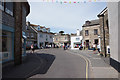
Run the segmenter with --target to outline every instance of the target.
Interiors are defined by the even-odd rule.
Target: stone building
[[[0,57],[1,55],[0,60],[3,64],[4,63],[11,61],[14,61],[15,66],[16,65],[22,63],[22,31],[23,29],[26,25],[26,17],[29,13],[30,11],[30,7],[27,1],[23,3],[24,2],[1,2],[0,0],[0,13],[2,13],[2,15],[0,19],[0,33],[1,31],[0,36],[0,40],[2,44],[0,44]]]
[[[30,47],[33,43],[34,45],[34,47],[37,48],[37,36],[38,32],[37,31],[34,27],[38,26],[39,25],[30,24],[30,22],[26,22],[26,38],[27,36],[26,43],[26,49],[30,49]]]
[[[83,41],[83,45],[85,48],[89,48],[89,49],[93,47],[93,44],[96,44],[96,47],[99,43],[100,44],[99,38],[98,35],[100,35],[100,28],[99,19],[96,20],[88,21],[84,22],[86,23],[82,26],[82,31]]]
[[[101,53],[105,54],[104,55],[105,57],[108,52],[107,47],[109,47],[109,30],[108,17],[108,8],[107,7],[99,14],[98,15],[100,22],[100,33],[101,47]]]
[[[61,47],[65,46],[66,45],[70,45],[70,35],[68,34],[64,34],[58,33],[54,35],[54,37],[53,41],[56,46]]]

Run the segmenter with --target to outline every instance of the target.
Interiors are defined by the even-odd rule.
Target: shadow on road
[[[55,60],[55,56],[50,54],[42,53],[38,53],[30,54],[32,53],[27,53],[27,56],[21,65],[15,66],[13,65],[15,64],[11,64],[2,68],[2,74],[3,80],[6,80],[6,78],[28,78],[34,75],[39,74],[45,74],[48,70],[54,61]]]

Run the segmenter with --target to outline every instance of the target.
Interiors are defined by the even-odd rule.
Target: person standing
[[[32,43],[31,47],[31,51],[32,49],[31,53],[34,53],[34,45]]]
[[[95,47],[96,47],[94,43],[93,46],[93,51],[97,50],[96,49]]]

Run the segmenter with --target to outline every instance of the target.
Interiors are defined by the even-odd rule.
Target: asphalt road
[[[85,59],[77,55],[74,55],[75,53],[72,54],[62,49],[43,49],[41,50],[37,50],[37,53],[41,54],[41,53],[53,55],[55,56],[55,58],[48,70],[47,69],[46,73],[42,74],[34,74],[36,75],[29,77],[32,78],[86,78],[86,71],[87,73],[86,68],[86,63]]]

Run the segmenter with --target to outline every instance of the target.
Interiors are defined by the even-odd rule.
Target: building
[[[99,34],[100,38],[101,42],[100,40],[101,43],[101,53],[105,55],[103,56],[108,56],[105,54],[108,54],[109,40],[109,30],[108,17],[108,8],[107,7],[99,14],[98,15],[100,22],[100,36]]]
[[[6,63],[10,61],[14,61],[15,66],[16,65],[22,63],[22,54],[23,56],[22,51],[22,30],[26,25],[26,17],[29,13],[30,11],[30,7],[27,1],[23,3],[21,2],[17,3],[19,2],[1,2],[0,0],[0,13],[2,13],[2,15],[0,19],[0,32],[1,32],[0,36],[0,40],[2,44],[0,44],[0,62],[2,63]]]
[[[114,67],[119,73],[120,71],[120,35],[119,37],[120,33],[119,34],[120,30],[120,1],[118,2],[108,2],[108,7],[107,5],[108,9],[108,18],[109,26],[110,40],[110,65]]]
[[[99,19],[96,20],[88,21],[84,22],[86,23],[82,26],[82,32],[83,40],[83,44],[84,48],[91,49],[93,46],[93,44],[96,44],[96,46],[101,43],[100,42],[98,35],[100,35],[100,28]]]
[[[37,32],[37,44],[38,48],[42,48],[53,47],[53,39],[54,33],[50,32],[50,28],[46,28],[45,26],[35,25],[31,24],[31,25]]]
[[[79,47],[82,43],[82,39],[83,39],[80,33],[79,29],[77,29],[77,35],[71,35],[71,49],[79,49]]]
[[[26,22],[26,37],[27,35],[26,44],[26,48],[29,49],[30,49],[30,47],[33,43],[34,45],[34,47],[37,48],[37,35],[38,33],[36,29],[34,28],[38,26],[39,25],[30,24],[30,22]]]
[[[65,46],[66,45],[70,45],[70,36],[71,35],[67,34],[56,33],[54,36],[54,37],[53,41],[56,46],[61,47]]]

